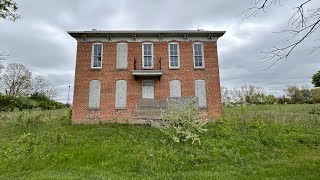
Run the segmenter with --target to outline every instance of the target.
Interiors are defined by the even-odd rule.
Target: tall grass
[[[140,126],[121,124],[80,125],[72,126],[70,120],[70,112],[65,110],[51,111],[27,111],[8,113],[0,113],[0,179],[316,179],[320,177],[320,123],[320,116],[309,112],[320,107],[316,105],[293,105],[283,106],[256,106],[229,108],[225,109],[225,116],[213,123],[208,123],[206,127],[208,131],[201,136],[201,145],[193,144],[189,142],[175,143],[168,137],[163,135],[159,129],[147,126]]]

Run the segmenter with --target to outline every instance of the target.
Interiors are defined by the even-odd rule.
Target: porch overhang
[[[163,73],[163,71],[161,70],[132,70],[132,74],[135,78],[140,77],[161,77]]]

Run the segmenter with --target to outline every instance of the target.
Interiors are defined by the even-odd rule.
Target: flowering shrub
[[[197,141],[200,145],[199,135],[207,130],[204,127],[207,122],[199,117],[197,105],[195,100],[191,100],[184,108],[175,103],[169,103],[168,110],[164,111],[161,115],[162,121],[160,124],[160,130],[165,134],[172,138],[174,142],[180,142],[185,141],[192,140],[192,144]]]

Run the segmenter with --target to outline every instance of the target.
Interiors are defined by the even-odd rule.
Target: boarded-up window
[[[89,94],[89,108],[99,108],[100,106],[100,92],[101,84],[100,80],[92,80],[90,81]]]
[[[203,80],[196,80],[195,83],[195,96],[198,97],[199,104],[199,108],[205,108],[207,107],[206,92],[206,88],[205,81]]]
[[[128,53],[128,44],[126,43],[118,43],[117,46],[117,58],[116,69],[127,69],[128,63],[127,59]]]
[[[117,80],[116,83],[116,95],[115,108],[118,109],[126,109],[127,93],[127,81],[125,80]]]
[[[170,97],[181,97],[181,82],[178,80],[171,80],[170,83]]]

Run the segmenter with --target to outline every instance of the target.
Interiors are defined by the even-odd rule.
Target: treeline
[[[320,103],[320,88],[310,89],[306,87],[299,87],[294,85],[292,86],[287,86],[284,90],[284,95],[277,97],[274,95],[266,94],[264,88],[258,86],[252,85],[245,85],[239,88],[229,89],[225,87],[221,87],[221,96],[223,105],[230,106],[228,105],[247,104],[303,104],[307,103],[309,104]]]
[[[65,105],[62,103],[54,101],[53,98],[57,96],[58,93],[52,83],[43,76],[38,75],[36,76],[32,76],[32,72],[25,66],[21,64],[17,63],[13,63],[6,66],[7,67],[1,66],[0,69],[0,82],[1,86],[0,93],[0,111],[7,111],[29,109],[33,109],[37,108],[44,109],[59,109],[64,107]]]

